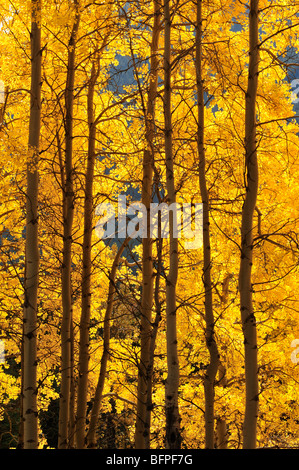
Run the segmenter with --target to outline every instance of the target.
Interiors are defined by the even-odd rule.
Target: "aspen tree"
[[[80,328],[79,370],[76,427],[76,448],[85,448],[85,434],[86,420],[87,398],[88,375],[89,359],[89,332],[90,320],[91,298],[91,255],[92,235],[93,225],[92,227],[94,209],[93,204],[93,188],[95,157],[95,147],[96,131],[94,109],[94,91],[96,82],[99,72],[99,63],[96,70],[94,63],[93,63],[91,71],[90,81],[88,89],[87,106],[89,135],[88,144],[87,166],[85,180],[84,217],[83,256],[82,279],[82,298]]]
[[[206,175],[206,166],[204,140],[204,96],[202,72],[202,0],[198,0],[197,5],[196,51],[196,75],[197,89],[198,111],[197,141],[199,161],[199,180],[200,190],[203,208],[203,277],[205,300],[204,304],[205,308],[205,318],[206,326],[205,337],[210,359],[204,378],[205,406],[205,444],[206,448],[214,448],[214,393],[215,380],[218,368],[219,360],[218,348],[215,340],[213,302],[211,274],[211,256],[210,233],[210,216],[209,193],[207,188]]]
[[[70,388],[69,411],[69,415],[68,438],[68,448],[73,449],[75,446],[75,435],[76,413],[76,395],[77,387],[76,378],[75,371],[76,373],[75,362],[75,353],[74,349],[75,339],[74,330],[73,315],[73,311],[71,316],[70,341],[71,348],[70,353],[70,372],[71,370],[70,379]]]
[[[38,210],[38,182],[39,176],[38,169],[40,138],[41,103],[41,0],[31,0],[31,78],[29,135],[29,158],[27,164],[26,216],[25,268],[25,277],[24,286],[25,290],[24,309],[24,327],[23,331],[24,337],[23,349],[24,353],[23,364],[24,368],[23,375],[23,397],[24,445],[24,449],[34,449],[38,447],[38,425],[37,402],[37,311],[39,268]]]
[[[216,421],[216,448],[219,449],[227,449],[228,441],[228,435],[227,430],[228,432],[227,426],[226,419],[220,416],[217,416]],[[219,364],[218,371],[218,377],[219,383],[218,381],[219,386],[226,387],[227,385],[226,368],[221,364]]]
[[[75,18],[68,46],[68,53],[67,76],[65,93],[65,162],[64,166],[65,184],[63,190],[63,251],[62,274],[62,306],[63,312],[61,326],[61,381],[60,398],[59,421],[59,448],[63,449],[68,447],[69,422],[70,410],[71,372],[71,350],[72,306],[71,283],[72,232],[74,209],[73,171],[73,114],[74,92],[75,66],[76,39],[80,21],[79,4],[77,0],[74,1],[75,10]]]
[[[176,288],[178,273],[178,239],[175,235],[174,230],[174,219],[177,215],[170,210],[169,219],[169,270],[166,281],[166,309],[167,353],[167,377],[165,385],[166,438],[166,448],[173,449],[178,449],[181,445],[180,418],[178,404],[179,372],[179,362],[177,344],[177,315]],[[165,154],[167,201],[169,205],[176,203],[172,141],[171,78],[171,25],[170,4],[170,0],[164,0],[164,19],[165,23],[164,30],[164,108],[165,130]]]
[[[150,346],[150,356],[148,376],[147,404],[148,422],[151,423],[151,414],[153,407],[153,379],[154,365],[155,351],[157,344],[157,338],[159,325],[161,321],[162,317],[162,312],[161,306],[162,302],[160,298],[160,285],[162,270],[162,256],[163,240],[161,234],[161,213],[158,213],[158,223],[157,254],[157,269],[155,278],[154,293],[155,314],[155,318],[153,322],[152,329],[151,341]],[[150,447],[150,432],[147,437],[148,441],[148,447]]]
[[[158,51],[160,32],[161,7],[158,1],[153,1],[154,11],[154,19],[152,35],[150,72],[146,113],[145,120],[146,131],[145,135],[146,147],[143,156],[142,202],[146,208],[147,212],[147,236],[142,239],[143,254],[142,267],[142,283],[141,316],[140,334],[141,344],[141,354],[138,366],[137,418],[136,416],[135,447],[139,449],[149,448],[151,412],[147,404],[149,383],[150,349],[152,330],[151,324],[152,320],[153,288],[153,265],[152,240],[150,234],[150,204],[152,200],[153,173],[154,159],[154,147],[153,142],[155,130],[154,118],[155,114],[155,105],[157,93],[158,73],[159,60],[158,55]]]
[[[107,366],[110,353],[110,326],[111,316],[113,308],[116,289],[115,285],[117,269],[119,265],[122,255],[130,239],[128,236],[118,250],[113,262],[109,277],[109,286],[107,304],[103,325],[104,332],[103,333],[104,338],[103,347],[103,351],[101,361],[101,366],[98,380],[94,397],[87,437],[87,448],[96,448],[96,432],[100,408],[102,401],[103,391],[106,378]]]
[[[248,80],[245,107],[245,159],[246,193],[242,211],[241,234],[241,255],[239,276],[240,305],[242,326],[244,338],[246,395],[245,414],[243,426],[243,449],[251,449],[256,447],[256,436],[258,409],[258,396],[259,392],[258,381],[258,367],[257,344],[256,322],[253,305],[251,276],[253,260],[253,217],[256,206],[258,186],[258,169],[256,123],[256,102],[258,82],[259,50],[258,30],[259,16],[259,0],[251,0],[249,15],[249,57]]]
[[[76,425],[76,448],[86,448],[86,421],[87,401],[89,362],[90,357],[89,348],[90,339],[89,337],[92,296],[91,287],[92,262],[91,257],[93,225],[94,207],[93,191],[94,185],[94,177],[96,157],[96,139],[97,125],[99,118],[95,116],[95,103],[94,101],[96,84],[100,73],[100,61],[101,53],[105,50],[108,40],[110,34],[108,30],[103,39],[101,47],[97,47],[91,59],[93,61],[91,69],[87,95],[87,120],[89,133],[88,138],[87,164],[85,176],[84,205],[84,221],[82,269],[81,306],[79,353],[77,406]]]
[[[215,448],[251,448],[255,447],[257,395],[262,397],[258,406],[258,447],[296,447],[298,440],[298,358],[296,317],[298,298],[298,233],[299,209],[297,203],[299,133],[292,101],[296,99],[296,83],[287,83],[298,26],[297,10],[293,1],[259,3],[259,52],[256,136],[258,140],[257,155],[250,129],[254,125],[252,60],[257,51],[248,51],[248,5],[229,2],[201,2],[203,25],[197,40],[201,40],[199,93],[196,88],[195,51],[196,12],[197,2],[171,2],[171,74],[172,148],[177,201],[195,202],[200,195],[199,175],[205,176],[209,199],[211,283],[215,333],[220,360],[214,385],[208,381],[211,359],[206,342],[209,290],[205,298],[203,255],[209,245],[204,238],[204,250],[179,250],[179,279],[175,289],[167,285],[167,311],[169,315],[169,293],[176,296],[178,350],[180,367],[180,385],[178,399],[181,420],[182,448],[203,447],[215,432]],[[137,407],[137,374],[140,357],[140,330],[142,291],[142,249],[136,239],[127,249],[135,262],[133,267],[125,255],[122,266],[106,276],[107,258],[112,265],[111,248],[94,240],[92,254],[90,323],[82,322],[82,351],[79,358],[80,314],[89,311],[81,303],[81,290],[87,292],[82,265],[84,226],[85,182],[88,149],[87,94],[91,68],[99,42],[96,38],[110,31],[109,44],[103,55],[94,97],[97,118],[96,167],[94,176],[93,203],[110,201],[114,207],[116,195],[126,187],[138,192],[143,178],[141,160],[147,148],[146,133],[152,120],[147,113],[153,17],[153,0],[126,3],[122,12],[119,2],[80,2],[81,19],[76,44],[73,127],[73,184],[75,201],[71,266],[72,307],[68,339],[70,347],[68,366],[70,386],[65,448],[75,448],[75,403],[81,423],[87,432],[87,447],[133,448]],[[1,191],[0,220],[0,339],[5,341],[5,363],[0,366],[1,411],[0,415],[1,447],[17,447],[16,409],[19,395],[24,393],[24,375],[31,367],[22,350],[25,339],[25,303],[24,274],[25,251],[24,218],[27,189],[25,168],[38,162],[38,240],[40,251],[38,290],[38,362],[36,382],[29,385],[38,388],[37,407],[40,430],[39,446],[56,447],[61,355],[61,286],[63,239],[62,195],[66,188],[65,146],[66,114],[69,124],[69,112],[64,103],[68,60],[68,44],[74,21],[74,1],[42,2],[42,42],[43,46],[41,140],[37,160],[28,159],[29,140],[23,124],[30,121],[30,67],[26,25],[30,29],[30,9],[20,0],[2,0],[0,6],[1,78],[9,90],[0,106]],[[166,284],[175,270],[168,271],[169,240],[160,235],[152,241],[154,283],[146,384],[143,446],[162,449],[165,445],[165,381],[167,372],[166,339]],[[166,202],[166,176],[163,105],[164,81],[160,70],[154,119],[153,199]],[[88,371],[88,391],[86,400],[83,375],[79,403],[76,396],[79,371]],[[35,431],[37,420],[29,412],[24,417],[28,429]],[[19,448],[23,447],[23,401],[21,396],[20,410],[21,418]],[[261,180],[258,185],[258,198],[253,211],[257,178],[257,158]],[[259,355],[256,361],[256,335],[253,312],[257,317]],[[169,89],[165,80],[165,104],[169,104]],[[240,279],[238,292],[236,273],[242,265]],[[242,243],[240,233],[244,199]],[[238,295],[242,298],[242,324]],[[247,262],[253,246],[253,263]],[[243,398],[246,411],[245,420],[241,404]],[[246,136],[244,131],[246,99]],[[205,156],[205,170],[200,166]],[[204,391],[211,392],[206,401]],[[89,327],[89,338],[83,340]],[[244,366],[245,345],[246,378]]]

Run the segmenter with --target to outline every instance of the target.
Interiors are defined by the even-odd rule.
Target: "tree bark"
[[[158,51],[160,32],[160,26],[161,8],[158,2],[154,0],[154,19],[151,48],[150,83],[149,83],[147,107],[145,119],[146,131],[146,149],[144,150],[143,161],[142,202],[147,210],[147,237],[142,239],[143,254],[142,267],[142,283],[141,316],[140,334],[141,342],[141,353],[138,368],[137,414],[136,420],[135,443],[135,448],[140,449],[149,448],[150,442],[151,411],[148,407],[148,392],[149,388],[150,348],[152,329],[151,325],[152,319],[153,291],[153,272],[152,249],[152,240],[150,236],[150,205],[152,200],[154,154],[153,142],[155,130],[154,120],[156,96],[157,96],[158,68],[159,64]]]
[[[220,416],[219,415],[216,419],[216,448],[219,449],[227,449],[228,443],[228,432],[227,426],[226,419]],[[227,385],[226,368],[221,364],[219,364],[218,371],[219,381],[218,385],[224,387],[228,386]]]
[[[38,214],[38,170],[40,135],[41,107],[41,6],[40,0],[32,0],[31,5],[32,10],[31,37],[31,89],[29,135],[29,156],[27,166],[26,218],[25,265],[25,279],[24,283],[25,293],[23,318],[24,324],[24,346],[23,397],[24,449],[38,449],[38,425],[37,402],[37,307],[39,272]]]
[[[120,247],[114,259],[109,278],[109,287],[107,305],[104,320],[104,335],[103,352],[101,360],[101,365],[99,377],[94,398],[93,406],[91,412],[90,422],[87,437],[87,444],[88,448],[96,448],[96,434],[97,426],[105,381],[107,368],[110,352],[110,324],[115,292],[116,292],[115,283],[116,274],[119,263],[124,250],[130,238],[128,236]]]
[[[177,321],[176,288],[178,273],[178,240],[174,232],[174,219],[175,215],[170,210],[169,219],[169,270],[166,281],[166,301],[167,369],[168,373],[165,385],[166,436],[166,448],[171,449],[179,449],[181,445],[180,418],[178,403],[179,373],[179,363],[177,345]],[[164,18],[165,22],[164,39],[164,108],[165,130],[165,155],[167,196],[169,205],[176,203],[176,198],[173,163],[172,134],[171,87],[171,22],[169,0],[164,0]]]
[[[65,183],[63,190],[63,252],[62,275],[62,312],[61,335],[61,379],[60,398],[59,421],[59,431],[58,448],[63,449],[68,448],[68,441],[69,429],[71,378],[72,374],[71,367],[71,331],[72,305],[71,282],[72,231],[74,207],[73,174],[73,113],[74,91],[75,67],[75,56],[77,32],[79,27],[80,17],[78,10],[78,2],[75,0],[75,21],[73,26],[69,44],[67,76],[65,95],[65,107],[66,111],[65,122],[65,161],[64,165]]]
[[[243,449],[252,449],[256,448],[256,435],[259,393],[258,380],[258,367],[256,321],[253,306],[251,278],[253,258],[253,217],[257,199],[258,185],[258,166],[256,132],[256,101],[258,81],[259,50],[258,33],[259,0],[251,0],[249,16],[249,59],[248,82],[245,107],[245,157],[246,191],[245,199],[242,210],[241,239],[241,255],[239,277],[240,305],[242,326],[244,338],[246,395],[245,414],[243,429]]]
[[[91,304],[91,253],[93,222],[93,214],[94,210],[93,203],[93,186],[95,158],[95,148],[96,130],[94,110],[94,90],[98,74],[93,63],[91,73],[87,101],[89,135],[88,146],[87,166],[85,184],[84,215],[83,256],[82,283],[81,315],[80,326],[79,365],[76,429],[76,444],[79,449],[85,448],[87,397],[89,362],[89,335]]]
[[[69,423],[68,444],[68,448],[71,449],[75,448],[75,434],[76,412],[76,385],[75,366],[75,362],[74,339],[74,333],[73,314],[70,320],[70,343],[71,347],[70,356],[70,369],[71,373],[70,382],[69,418]]]
[[[152,330],[149,355],[148,380],[147,399],[147,417],[146,422],[149,423],[149,428],[150,430],[151,417],[151,413],[153,409],[154,404],[152,399],[153,381],[154,361],[154,357],[158,332],[159,325],[162,318],[161,304],[160,295],[160,283],[162,271],[162,252],[163,240],[161,234],[161,213],[158,214],[159,220],[159,227],[157,243],[157,268],[155,278],[154,294],[155,306],[155,317],[154,321],[152,325]],[[150,431],[146,437],[146,448],[150,448]]]
[[[20,419],[18,437],[18,441],[17,448],[20,449],[24,449],[24,429],[23,410],[23,406],[24,402],[23,398],[24,380],[24,325],[23,323],[23,328],[21,346],[21,378],[20,376],[21,381],[20,406]]]
[[[206,166],[204,142],[204,95],[202,73],[202,1],[198,0],[197,5],[196,51],[196,73],[198,104],[198,118],[197,141],[199,160],[199,183],[203,209],[203,280],[205,297],[205,318],[206,328],[205,337],[210,359],[204,378],[205,408],[205,448],[214,448],[214,410],[215,380],[218,368],[219,360],[218,348],[215,339],[212,286],[211,275],[211,259],[210,230],[209,213],[210,215],[209,194],[206,179]]]

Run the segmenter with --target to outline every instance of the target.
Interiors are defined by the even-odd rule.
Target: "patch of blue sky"
[[[242,31],[243,27],[241,23],[240,24],[236,18],[233,18],[232,20],[231,31],[235,32],[239,32]]]

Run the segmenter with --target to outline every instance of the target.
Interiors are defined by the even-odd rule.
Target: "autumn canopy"
[[[233,0],[70,0],[1,0],[0,11],[0,265],[0,333],[1,349],[0,380],[0,448],[41,449],[242,449],[299,447],[299,201],[299,0],[251,0],[247,3]],[[184,229],[176,236],[178,221]]]

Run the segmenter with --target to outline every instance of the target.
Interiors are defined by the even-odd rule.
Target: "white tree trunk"
[[[210,215],[209,196],[206,179],[206,167],[204,141],[204,97],[202,73],[202,1],[198,0],[197,5],[196,51],[196,74],[198,102],[198,122],[197,141],[199,160],[199,183],[203,209],[203,278],[205,297],[205,314],[206,330],[205,334],[206,338],[206,344],[209,352],[210,360],[204,378],[205,406],[205,448],[214,448],[214,394],[215,380],[219,363],[219,356],[217,346],[215,339],[214,324],[213,301],[211,274],[211,254],[209,213]]]
[[[71,368],[72,364],[71,357],[71,341],[72,335],[71,331],[72,325],[71,265],[72,245],[72,234],[74,207],[73,174],[73,104],[74,98],[73,94],[75,74],[75,48],[76,39],[80,18],[78,11],[78,2],[75,0],[76,16],[69,43],[67,78],[65,93],[65,106],[66,110],[65,125],[65,162],[64,166],[65,182],[63,190],[63,251],[62,274],[62,305],[61,340],[61,379],[60,396],[59,425],[58,448],[63,449],[68,447],[69,428],[71,383],[72,373]]]
[[[155,105],[157,93],[158,73],[158,68],[159,62],[158,55],[158,51],[160,32],[160,24],[161,8],[157,1],[154,1],[154,18],[151,48],[150,81],[149,83],[147,107],[145,119],[146,131],[146,149],[144,150],[143,161],[142,202],[147,210],[147,237],[142,239],[143,250],[142,271],[141,325],[140,326],[141,350],[140,360],[138,366],[137,418],[136,416],[135,448],[140,449],[149,448],[150,440],[151,411],[148,407],[148,396],[151,386],[149,382],[151,380],[150,367],[150,349],[152,333],[152,328],[153,282],[152,240],[150,236],[150,205],[152,201],[154,154],[153,142],[154,136],[154,125]]]
[[[88,116],[89,134],[87,164],[85,187],[84,214],[83,256],[82,279],[82,292],[81,309],[80,332],[79,361],[78,392],[76,426],[76,438],[77,448],[81,449],[86,446],[85,437],[87,402],[88,377],[89,367],[89,334],[91,306],[91,255],[93,211],[94,211],[93,202],[93,186],[95,158],[95,147],[96,131],[94,109],[94,90],[98,74],[93,65],[88,90]]]
[[[27,166],[26,218],[25,266],[25,275],[24,324],[24,342],[23,347],[24,355],[23,362],[24,366],[23,377],[23,403],[24,449],[34,449],[38,447],[37,387],[37,306],[39,271],[38,217],[38,172],[40,129],[41,101],[41,28],[40,24],[41,4],[39,0],[32,0],[31,4],[32,12],[31,37],[31,90],[29,134],[29,156]]]
[[[100,409],[106,377],[107,368],[110,352],[110,328],[111,316],[113,308],[116,289],[115,284],[117,269],[119,265],[122,254],[130,239],[128,236],[120,247],[115,257],[109,277],[109,287],[107,305],[104,320],[104,334],[103,349],[100,372],[94,397],[93,406],[91,411],[90,422],[87,435],[87,448],[96,448],[96,433]]]
[[[166,448],[171,449],[179,449],[181,445],[180,418],[178,404],[179,372],[179,362],[177,344],[177,319],[176,288],[178,273],[178,240],[175,236],[174,229],[174,219],[175,215],[170,212],[169,217],[170,222],[169,225],[170,230],[169,241],[169,271],[166,281],[166,315],[167,359],[167,369],[168,373],[165,385],[166,436]],[[164,39],[164,107],[165,129],[165,152],[167,201],[169,205],[174,204],[176,200],[173,159],[172,138],[171,86],[171,21],[169,0],[164,0],[164,18],[165,22]]]
[[[239,282],[241,317],[244,337],[245,359],[246,401],[243,431],[243,449],[252,449],[256,447],[256,435],[259,393],[258,380],[257,339],[256,326],[256,321],[253,307],[251,275],[253,259],[253,216],[256,205],[258,186],[258,166],[256,132],[256,101],[258,81],[259,50],[258,45],[258,16],[259,0],[251,0],[249,16],[249,64],[245,111],[245,150],[246,194],[242,212],[241,241],[241,256],[239,276]]]

